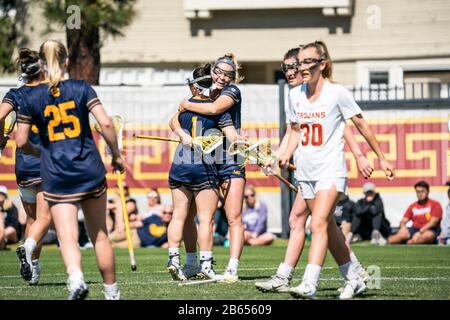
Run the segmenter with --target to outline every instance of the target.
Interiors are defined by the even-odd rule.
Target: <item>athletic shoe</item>
[[[173,257],[170,257],[167,265],[167,269],[171,276],[174,281],[186,281],[187,279],[179,265],[173,261]]]
[[[68,285],[69,293],[68,300],[85,300],[89,292],[88,288],[84,281],[80,281],[82,282],[74,283],[70,283],[69,281]]]
[[[219,282],[232,283],[234,283],[238,281],[239,279],[238,280],[237,270],[229,269],[231,268],[226,267],[226,268],[223,275],[221,275]]]
[[[120,300],[120,290],[116,291],[118,292],[113,293],[109,293],[105,291],[104,292],[105,300]]]
[[[380,245],[386,245],[387,243],[387,241],[378,230],[373,230],[371,236],[371,244]]]
[[[363,240],[361,236],[358,234],[354,234],[353,236],[352,234],[351,241],[349,242],[354,243],[359,242]]]
[[[30,281],[28,282],[30,286],[31,285],[38,285],[40,279],[41,267],[41,266],[38,260],[36,263],[32,262],[32,277]]]
[[[23,245],[22,245],[17,248],[16,253],[20,261],[20,273],[23,279],[28,282],[32,279],[32,261],[31,252],[27,252],[27,251]]]
[[[303,281],[300,285],[296,287],[292,287],[289,289],[289,293],[295,298],[307,299],[314,300],[316,299],[316,288],[317,287],[312,284],[305,281]]]
[[[365,291],[366,287],[365,283],[360,279],[355,279],[357,280],[346,281],[344,286],[344,290],[342,292],[339,296],[339,299],[350,299],[360,294]]]
[[[257,289],[263,292],[289,292],[289,286],[290,280],[291,279],[280,276],[276,273],[270,280],[266,281],[256,282],[255,285]]]
[[[218,277],[213,268],[214,261],[212,259],[210,260],[200,260],[200,264],[201,272],[205,278],[206,279],[217,279],[222,277]]]
[[[198,265],[184,265],[182,269],[182,273],[183,273],[186,279],[195,278],[197,278],[200,272],[200,266]]]

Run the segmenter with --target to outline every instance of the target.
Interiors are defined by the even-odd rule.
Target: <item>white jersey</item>
[[[313,103],[309,102],[306,95],[307,84],[291,89],[289,93],[290,104],[291,111],[287,114],[291,117],[290,122],[300,124],[301,134],[301,141],[299,145],[297,157],[299,162],[297,166],[296,179],[303,181],[315,181],[328,178],[336,178],[347,177],[347,172],[344,151],[344,135],[345,121],[353,116],[361,113],[361,109],[356,103],[351,93],[344,86],[325,81],[319,98]]]
[[[286,125],[289,126],[290,126],[291,122],[295,115],[294,113],[293,115],[293,108],[292,108],[290,99],[288,99],[288,104],[285,104],[285,108],[284,109],[286,117]],[[293,160],[294,164],[298,167],[298,159],[299,148],[297,147],[293,155]],[[297,175],[297,169],[294,173],[295,179],[299,181],[299,177]]]

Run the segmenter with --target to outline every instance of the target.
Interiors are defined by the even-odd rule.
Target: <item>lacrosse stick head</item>
[[[209,154],[221,145],[223,144],[223,137],[219,135],[210,135],[206,136],[199,136],[194,138],[192,142],[192,145],[194,149],[205,154]]]
[[[113,124],[113,126],[117,134],[118,146],[120,151],[122,150],[123,144],[123,136],[124,120],[122,116],[117,114],[111,117]],[[95,123],[94,126],[95,130],[101,135],[102,135],[102,131],[101,126],[97,123]],[[112,153],[111,152],[107,146],[108,155]]]
[[[261,140],[251,145],[248,149],[248,158],[251,164],[263,165],[268,163],[273,164],[275,161],[275,156],[272,154],[271,143],[269,139],[261,139]]]
[[[227,152],[231,155],[237,155],[237,154],[241,155],[245,155],[246,151],[250,145],[249,142],[248,142],[244,140],[236,140],[228,147]]]
[[[11,111],[6,117],[5,119],[4,130],[4,135],[6,136],[10,134],[14,129],[16,121],[16,113],[15,111]]]

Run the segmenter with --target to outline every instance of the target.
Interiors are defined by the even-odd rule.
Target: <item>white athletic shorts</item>
[[[332,188],[333,184],[336,186],[337,191],[342,193],[347,194],[348,185],[347,182],[347,178],[329,178],[316,181],[300,181],[298,182],[302,195],[304,199],[313,199],[316,197],[316,193],[320,190],[328,190]]]
[[[25,188],[19,186],[18,188],[19,190],[20,196],[24,202],[30,203],[32,204],[36,203],[36,195],[38,191],[40,184],[38,185],[37,185]]]

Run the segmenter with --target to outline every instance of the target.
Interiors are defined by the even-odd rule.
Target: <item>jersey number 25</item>
[[[70,138],[74,138],[79,136],[81,132],[81,128],[79,119],[74,115],[68,115],[67,110],[75,108],[75,101],[68,101],[57,105],[59,106],[51,105],[47,105],[44,111],[45,117],[53,116],[53,119],[49,121],[48,126],[48,133],[50,141],[57,141],[65,139],[66,137]],[[72,128],[68,127],[64,127],[63,132],[55,132],[55,128],[62,124],[72,124]]]

